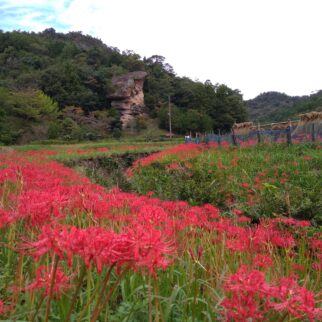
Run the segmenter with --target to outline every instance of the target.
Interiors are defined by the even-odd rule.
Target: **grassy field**
[[[321,202],[321,150],[319,146],[305,145],[288,147],[281,145],[238,149],[196,145],[170,145],[166,143],[140,144],[105,144],[89,144],[73,146],[21,147],[17,149],[3,149],[0,154],[0,316],[5,321],[249,321],[318,321],[322,319],[321,296]],[[133,163],[124,176],[130,192],[123,192],[116,188],[108,189],[96,183],[111,185],[100,178],[99,172],[92,176],[86,171],[93,162],[110,169],[113,176],[116,165],[127,158]],[[83,173],[95,180],[91,182]],[[82,167],[76,171],[70,167]],[[140,160],[133,155],[143,156]]]
[[[322,224],[322,178],[321,174],[322,150],[319,145],[288,145],[258,146],[238,149],[234,148],[204,148],[192,145],[190,149],[176,153],[166,155],[144,166],[145,160],[140,160],[143,166],[138,165],[134,170],[134,175],[131,180],[134,191],[143,194],[153,191],[156,197],[172,200],[184,200],[193,205],[201,205],[207,203],[211,203],[220,207],[224,212],[228,212],[235,208],[241,210],[246,215],[254,219],[265,217],[290,216],[299,219],[308,219],[317,224]],[[193,153],[191,157],[188,152]]]

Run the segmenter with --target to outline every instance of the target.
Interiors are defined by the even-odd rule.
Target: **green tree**
[[[237,90],[231,90],[228,86],[224,85],[215,85],[215,99],[216,99],[214,107],[209,113],[214,121],[214,130],[220,130],[226,132],[230,130],[234,122],[244,122],[247,118],[247,114],[244,102],[243,101],[241,93]]]
[[[184,110],[175,106],[172,106],[172,111],[171,115],[172,127],[173,131],[178,134],[185,134],[191,132],[189,131],[196,132],[202,132],[211,131],[213,124],[212,120],[209,116],[202,112],[196,109],[192,109]],[[169,119],[168,108],[161,108],[158,114],[160,127],[167,130],[169,129]]]

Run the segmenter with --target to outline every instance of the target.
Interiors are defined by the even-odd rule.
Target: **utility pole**
[[[172,127],[171,112],[171,103],[170,98],[171,98],[169,94],[168,99],[168,107],[169,123],[169,129],[170,139],[172,139]]]

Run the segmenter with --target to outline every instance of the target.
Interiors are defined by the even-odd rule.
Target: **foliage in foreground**
[[[200,205],[206,203],[211,203],[226,211],[236,208],[243,210],[246,215],[256,220],[262,217],[289,216],[300,219],[307,219],[322,224],[322,208],[321,167],[322,151],[319,145],[302,145],[288,146],[281,144],[270,146],[244,147],[240,148],[226,147],[219,147],[215,145],[204,146],[191,144],[165,150],[156,155],[137,161],[129,174],[134,174],[131,181],[134,191],[144,194],[152,190],[158,198],[174,200],[185,200],[194,205]]]
[[[228,218],[221,217],[219,209],[208,204],[199,207],[180,201],[163,201],[159,199],[122,192],[117,190],[107,191],[71,170],[48,159],[50,152],[41,151],[24,153],[13,152],[0,155],[0,227],[1,231],[0,276],[0,313],[4,319],[38,321],[207,321],[222,320],[233,321],[259,320],[286,321],[321,320],[321,235],[313,231],[309,222],[280,217],[276,219],[262,219],[258,225],[251,225],[240,209],[233,208]]]

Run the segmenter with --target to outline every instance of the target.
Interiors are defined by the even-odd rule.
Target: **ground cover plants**
[[[305,175],[313,171],[318,177],[320,150],[316,147],[292,148],[284,152],[284,160],[281,155],[283,150],[275,147],[252,150],[263,161],[253,162],[253,172],[247,167],[240,182],[228,176],[238,176],[238,164],[250,165],[248,148],[223,150],[196,145],[172,147],[137,163],[129,170],[130,182],[141,194],[123,192],[117,189],[108,190],[51,158],[57,157],[57,151],[45,150],[18,152],[10,149],[0,154],[0,314],[2,319],[14,321],[232,321],[317,321],[322,319],[321,298],[321,235],[315,217],[297,220],[281,206],[274,207],[273,215],[256,216],[248,201],[257,198],[253,185],[265,185],[273,191],[293,180],[288,169],[292,170],[290,156],[296,158],[299,184],[305,193],[307,186],[316,184],[313,174]],[[161,172],[168,183],[170,175],[180,184],[183,178],[179,171],[186,172],[188,178],[198,175],[206,180],[208,175],[223,173],[231,183],[239,183],[232,196],[225,196],[217,206],[197,200],[162,200],[156,196],[166,197]],[[256,172],[268,170],[257,168],[269,156],[268,168],[279,173],[261,176]],[[255,174],[262,178],[275,178],[276,182],[252,182]],[[203,194],[221,188],[215,181]],[[161,188],[152,190],[152,175]],[[280,155],[279,159],[274,154],[274,148]],[[290,207],[294,205],[290,194]],[[272,195],[272,204],[276,202]]]
[[[321,171],[322,150],[320,145],[308,145],[302,144],[290,146],[283,144],[278,144],[270,146],[246,146],[242,148],[236,148],[227,146],[219,148],[215,145],[204,145],[189,144],[165,150],[141,160],[136,161],[133,167],[128,171],[132,176],[132,186],[138,193],[145,194],[152,191],[158,198],[174,200],[184,200],[193,205],[201,205],[205,203],[211,203],[228,212],[236,208],[252,219],[257,220],[262,217],[289,216],[299,219],[312,220],[312,223],[322,224],[322,195],[321,184],[322,180]]]

